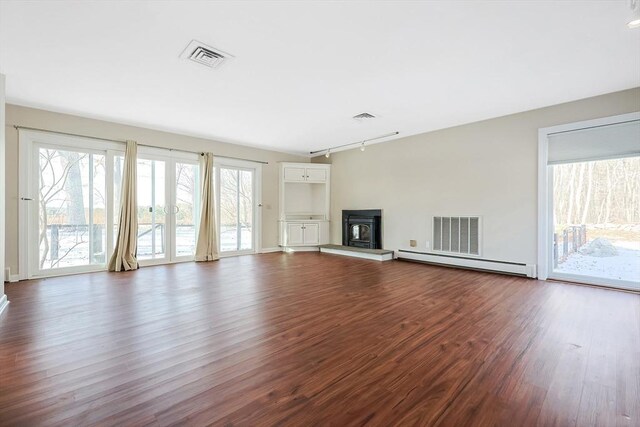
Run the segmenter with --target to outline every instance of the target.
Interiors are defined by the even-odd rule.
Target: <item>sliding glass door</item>
[[[35,151],[36,157],[34,168],[38,175],[36,196],[34,201],[37,207],[37,234],[35,234],[34,257],[37,261],[34,266],[36,272],[69,272],[89,270],[105,265],[108,252],[106,226],[107,215],[106,166],[107,155],[106,151],[83,150],[42,144],[37,144]]]
[[[630,288],[640,289],[640,156],[584,162],[573,162],[551,166],[553,215],[553,227],[551,277]]]
[[[640,118],[637,113],[613,118],[608,118],[544,129],[546,136],[547,175],[546,227],[546,258],[542,272],[551,278],[612,287],[640,290]]]
[[[28,273],[24,278],[104,270],[111,255],[117,238],[124,155],[121,144],[103,143],[53,135],[40,135],[37,137],[51,142],[38,142],[34,139],[25,145],[24,155],[32,160],[20,167],[26,170],[28,184],[21,188],[21,211],[31,225],[23,227],[22,233],[26,236],[28,258],[22,265]],[[199,206],[199,182],[200,176],[198,154],[172,153],[166,150],[140,148],[137,163],[137,180],[138,218],[137,253],[140,265],[148,265],[192,260],[195,252]],[[90,146],[104,149],[85,149]]]
[[[232,255],[254,253],[256,246],[256,235],[255,218],[258,205],[256,201],[256,168],[235,166],[222,163],[216,166],[216,183],[218,198],[219,238],[221,255]]]
[[[124,159],[124,145],[120,143],[50,133],[25,131],[20,136],[21,179],[19,183],[20,197],[19,217],[26,219],[19,224],[20,248],[20,279],[105,270],[117,238]],[[137,164],[138,233],[137,238],[137,254],[141,266],[192,260],[195,254],[200,208],[200,167],[198,154],[181,152],[139,146]],[[214,170],[220,251],[223,256],[253,253],[260,247],[260,165],[253,162],[217,159]]]
[[[167,232],[167,207],[168,209],[166,162],[162,160],[155,160],[138,158],[137,163],[137,181],[138,223],[137,256],[140,262],[151,260],[157,263],[166,262],[169,256],[167,248],[170,238]]]
[[[170,262],[192,260],[195,253],[197,230],[197,220],[199,212],[199,168],[197,159],[178,159],[161,155],[141,154],[138,159],[137,165],[138,191],[138,259],[142,265],[160,264]]]

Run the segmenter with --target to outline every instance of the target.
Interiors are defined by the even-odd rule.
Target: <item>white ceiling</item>
[[[0,1],[0,72],[7,75],[7,102],[277,150],[302,153],[399,131],[399,137],[640,86],[640,29],[627,29],[628,2],[624,0],[597,1],[253,2],[141,2]],[[215,71],[178,57],[193,38],[235,55],[235,59]],[[362,124],[350,118],[366,110],[379,118]]]

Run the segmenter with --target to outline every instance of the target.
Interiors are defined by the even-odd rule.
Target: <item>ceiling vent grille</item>
[[[369,119],[374,119],[375,117],[375,116],[367,112],[364,112],[353,117],[353,119],[360,121],[366,120]]]
[[[192,40],[182,53],[181,58],[187,59],[206,66],[210,68],[218,68],[229,59],[233,58],[233,56],[220,50],[204,44],[196,40]]]

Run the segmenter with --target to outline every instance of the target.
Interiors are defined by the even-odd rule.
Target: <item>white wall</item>
[[[537,208],[537,145],[539,128],[578,121],[621,114],[640,110],[640,87],[629,90],[413,136],[369,146],[362,152],[358,149],[333,153],[329,160],[332,164],[331,233],[333,243],[341,244],[341,210],[383,208],[383,242],[386,249],[409,249],[409,239],[418,240],[418,247],[413,250],[426,251],[426,241],[431,239],[430,221],[433,215],[483,215],[483,258],[532,264],[536,264]],[[326,162],[325,157],[314,157],[313,162]]]
[[[198,151],[212,151],[214,155],[236,157],[270,162],[262,167],[262,222],[262,248],[273,248],[278,246],[278,162],[283,161],[308,162],[308,158],[266,150],[147,129],[42,110],[23,107],[9,104],[6,110],[7,115],[6,138],[7,149],[6,190],[7,204],[6,219],[7,223],[6,244],[6,264],[11,270],[12,275],[18,274],[18,133],[12,125],[18,125],[120,140],[135,140],[139,143],[162,147]]]

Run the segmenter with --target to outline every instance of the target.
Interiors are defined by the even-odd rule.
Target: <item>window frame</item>
[[[538,225],[537,248],[537,278],[541,280],[551,279],[617,288],[625,290],[632,290],[636,291],[640,289],[628,281],[609,279],[555,272],[553,270],[553,253],[551,249],[553,242],[553,168],[548,163],[549,139],[550,134],[607,125],[612,125],[633,120],[640,120],[640,111],[624,114],[548,127],[539,129],[538,134]]]
[[[113,186],[107,184],[113,180],[113,159],[116,154],[124,155],[124,144],[98,139],[30,130],[20,130],[19,135],[19,177],[18,181],[19,193],[18,207],[19,221],[18,227],[19,273],[19,279],[23,280],[33,278],[50,277],[88,272],[103,271],[107,269],[108,259],[113,250],[114,244],[112,234],[107,231],[113,228],[113,218],[111,213],[113,204]],[[39,229],[38,207],[39,201],[38,177],[33,177],[33,166],[39,162],[39,151],[41,147],[101,155],[105,156],[105,187],[106,203],[105,210],[106,218],[105,225],[106,249],[105,263],[50,269],[39,269],[39,247],[36,243],[37,233]]]

